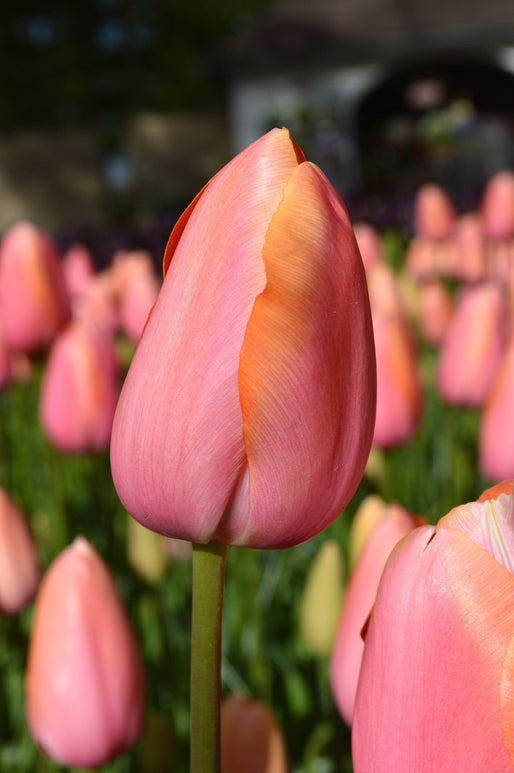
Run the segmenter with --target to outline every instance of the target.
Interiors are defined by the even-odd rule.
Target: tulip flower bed
[[[5,338],[0,414],[0,499],[0,541],[0,641],[0,772],[40,773],[93,766],[91,762],[46,756],[33,739],[51,753],[50,737],[66,748],[79,721],[66,710],[45,709],[44,699],[55,687],[50,672],[66,663],[70,674],[81,672],[74,697],[78,707],[83,702],[92,740],[113,760],[100,767],[112,773],[185,773],[189,770],[190,672],[192,571],[190,543],[149,532],[129,517],[114,488],[108,449],[117,395],[161,283],[148,254],[119,252],[101,273],[81,247],[62,255],[32,226],[23,223],[18,234],[14,225],[0,246],[0,300]],[[377,415],[374,444],[364,476],[342,515],[302,544],[275,550],[230,545],[226,569],[221,667],[222,695],[231,696],[221,713],[222,773],[244,772],[238,753],[255,761],[267,743],[275,750],[275,768],[256,763],[255,772],[348,773],[353,770],[350,731],[354,695],[336,661],[347,637],[336,630],[346,584],[371,544],[371,530],[363,547],[361,514],[372,496],[379,509],[394,504],[395,527],[378,545],[393,544],[421,523],[435,524],[453,508],[476,500],[491,483],[514,476],[514,455],[506,442],[491,450],[490,433],[513,433],[514,403],[501,397],[504,390],[514,394],[509,336],[512,322],[514,195],[503,177],[490,215],[487,197],[473,227],[474,262],[467,265],[458,250],[464,226],[440,191],[419,195],[414,239],[390,232],[380,238],[369,226],[355,226],[367,277],[377,358]],[[21,254],[42,255],[62,276],[59,293],[51,302],[52,313],[29,325],[29,300],[17,297],[7,271],[11,249],[17,257],[16,283],[24,277]],[[105,636],[105,647],[92,655],[87,634],[71,633],[74,613]],[[29,524],[37,555],[33,555],[21,536],[12,536],[13,506]],[[35,614],[32,600],[41,574],[48,577],[50,565],[56,575],[39,590],[47,605]],[[95,719],[114,693],[118,697],[101,729],[95,729]],[[361,713],[369,714],[365,695],[359,699],[358,738],[369,732]],[[372,771],[373,765],[359,749],[360,771]],[[71,599],[75,581],[83,589],[80,603]],[[445,544],[446,526],[435,533],[434,544]],[[102,566],[107,565],[120,598],[113,591]],[[500,402],[504,428],[494,414],[495,401]],[[34,279],[36,268],[27,261],[27,276]],[[367,610],[352,627],[365,625],[369,604]],[[370,568],[358,580],[360,586],[373,573]],[[369,567],[386,561],[376,553]],[[240,697],[256,699],[262,706],[245,703]],[[379,625],[369,624],[373,643]],[[60,684],[54,703],[68,688]],[[73,554],[85,564],[73,568]],[[22,309],[24,323],[12,321]],[[56,558],[63,557],[60,580]],[[277,543],[288,542],[277,530]],[[367,662],[366,680],[374,668]]]

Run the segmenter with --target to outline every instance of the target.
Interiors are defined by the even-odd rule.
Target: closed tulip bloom
[[[417,191],[414,204],[414,219],[416,232],[420,235],[432,240],[440,240],[449,236],[454,225],[456,217],[454,205],[447,193],[441,188],[435,184],[427,183]]]
[[[14,351],[32,352],[47,346],[70,317],[70,306],[57,247],[45,233],[29,222],[19,222],[12,225],[3,236],[0,248],[0,305],[2,309],[5,336],[8,347]]]
[[[382,448],[388,448],[407,441],[414,435],[421,419],[424,399],[422,386],[418,368],[414,341],[411,329],[406,320],[379,314],[373,316],[373,324],[376,353],[377,379],[377,396],[376,419],[373,443]]]
[[[455,228],[455,240],[458,252],[455,276],[464,282],[475,282],[484,279],[489,270],[487,256],[483,218],[480,213],[471,212],[461,216],[457,221]]]
[[[30,641],[26,679],[26,715],[30,732],[38,746],[59,765],[74,767],[96,767],[104,764],[130,748],[136,741],[142,729],[145,704],[145,677],[137,643],[108,569],[90,544],[83,538],[77,538],[72,545],[57,557],[44,576],[36,601],[34,622]]]
[[[508,170],[503,170],[494,175],[487,181],[481,205],[481,211],[483,215],[485,232],[488,238],[502,240],[508,239],[514,236],[514,173]]]
[[[156,274],[150,255],[143,251],[132,251],[134,252],[118,253],[115,257],[112,265],[113,279],[115,285],[120,325],[121,329],[133,343],[137,343],[142,333],[149,314],[157,299],[161,283]]]
[[[490,499],[456,507],[434,527],[426,525],[414,530],[396,546],[384,570],[367,632],[353,720],[352,745],[355,773],[422,773],[462,771],[469,773],[505,773],[513,769],[514,759],[514,498],[500,489],[489,491]]]
[[[366,272],[373,264],[383,262],[385,259],[382,245],[379,234],[374,227],[367,223],[363,222],[354,224],[354,231],[357,242],[364,266]]]
[[[95,268],[92,256],[90,252],[84,245],[78,243],[71,245],[63,256],[62,263],[64,277],[69,296],[72,300],[85,294],[89,282],[95,274]]]
[[[40,565],[36,549],[26,521],[23,514],[4,490],[0,488],[0,612],[7,614],[15,614],[25,607],[32,599],[37,589],[40,577]]]
[[[348,545],[349,567],[351,572],[363,547],[368,538],[378,525],[384,518],[388,510],[388,506],[382,498],[374,493],[366,496],[356,511],[351,521],[348,533]]]
[[[263,704],[255,700],[234,695],[229,695],[223,700],[221,708],[221,773],[288,773],[289,768],[284,738],[281,730],[267,707]]]
[[[311,653],[319,657],[325,657],[330,655],[343,595],[344,572],[343,555],[338,543],[334,540],[326,540],[320,548],[309,570],[302,595],[300,607],[300,634],[303,642]]]
[[[347,724],[351,726],[364,643],[361,632],[373,607],[381,575],[390,553],[398,541],[418,525],[418,521],[403,508],[397,505],[389,505],[377,525],[364,544],[352,572],[346,589],[337,627],[331,659],[331,678],[332,692],[340,713]]]
[[[116,411],[111,448],[112,474],[117,491],[128,512],[143,524],[166,535],[203,543],[213,540],[259,548],[278,548],[300,543],[320,532],[341,512],[353,494],[362,475],[370,447],[374,417],[375,369],[371,322],[364,270],[345,207],[319,168],[305,161],[285,129],[273,130],[238,155],[211,180],[178,221],[166,248],[164,282],[131,364]]]
[[[60,334],[53,345],[45,368],[41,389],[39,413],[42,426],[50,441],[59,449],[66,452],[97,451],[108,447],[119,388],[118,362],[112,341],[101,332],[90,326],[75,320]]]
[[[486,399],[499,363],[504,344],[505,306],[504,291],[500,283],[490,281],[463,289],[456,303],[454,314],[446,335],[442,343],[437,367],[436,380],[438,391],[446,402],[453,405],[481,406]]]
[[[420,283],[418,288],[417,301],[418,299],[417,314],[420,333],[423,339],[430,345],[436,347],[440,345],[444,339],[454,312],[453,300],[446,286],[440,279],[435,278]]]
[[[514,335],[511,335],[509,342],[504,351],[489,394],[482,413],[479,436],[479,463],[481,471],[492,480],[500,481],[506,478],[514,478],[514,403],[513,399],[514,391]]]

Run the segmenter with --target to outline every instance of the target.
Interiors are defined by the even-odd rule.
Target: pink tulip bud
[[[454,206],[448,194],[435,184],[425,184],[417,192],[414,205],[414,216],[416,232],[420,235],[433,240],[444,239],[450,235],[456,216]]]
[[[142,250],[124,253],[119,253],[115,256],[112,266],[114,284],[115,283],[121,329],[133,343],[137,343],[142,333],[149,314],[157,299],[161,283],[156,274],[150,255]]]
[[[436,347],[440,345],[444,339],[454,313],[453,300],[446,286],[441,280],[435,278],[420,283],[418,290],[418,306],[417,310],[419,327],[422,338],[430,345]]]
[[[72,244],[63,257],[62,262],[64,277],[69,296],[72,300],[84,295],[87,289],[89,281],[95,274],[95,268],[92,256],[88,249],[84,246],[80,244]]]
[[[83,538],[78,538],[53,563],[44,577],[36,600],[34,620],[30,643],[26,676],[26,710],[28,726],[35,741],[45,753],[60,765],[74,767],[94,767],[102,765],[130,748],[136,741],[142,729],[145,701],[145,676],[137,644],[109,571],[91,545]]]
[[[0,247],[0,297],[6,342],[10,350],[31,352],[47,346],[70,317],[69,302],[57,248],[47,235],[29,222],[19,222],[11,226],[4,235]]]
[[[455,228],[455,238],[458,254],[455,276],[462,281],[475,282],[484,279],[488,273],[487,258],[483,218],[480,214],[474,212],[463,215],[457,220]]]
[[[493,480],[502,480],[506,478],[514,478],[514,400],[514,335],[511,335],[510,340],[504,351],[494,378],[492,386],[483,410],[481,418],[479,440],[479,462],[482,472]]]
[[[354,705],[364,644],[361,632],[373,607],[381,575],[389,555],[397,542],[420,523],[399,505],[389,505],[362,548],[352,572],[347,586],[339,618],[331,659],[331,676],[332,692],[341,715],[347,724],[351,725]]]
[[[373,324],[376,354],[377,380],[377,397],[376,420],[373,443],[382,448],[388,448],[407,441],[413,436],[417,429],[422,415],[423,405],[423,391],[417,364],[416,354],[412,332],[406,320],[379,314],[373,316]]]
[[[118,332],[120,324],[113,275],[111,269],[105,269],[90,279],[83,295],[75,299],[73,310],[74,318],[95,326],[103,331],[108,335],[113,335]]]
[[[32,599],[38,586],[40,575],[40,567],[36,549],[24,516],[4,490],[0,488],[0,612],[8,614],[15,614],[25,607]]]
[[[43,377],[40,400],[40,419],[45,432],[52,443],[62,451],[73,452],[94,451],[108,448],[113,418],[119,391],[118,378],[118,364],[113,344],[109,338],[91,326],[75,321],[60,334],[53,344]]]
[[[481,210],[483,214],[485,231],[488,238],[501,240],[508,239],[514,236],[514,172],[504,170],[492,176],[487,183],[481,205]]]
[[[137,349],[116,410],[111,447],[112,472],[117,491],[128,512],[147,526],[166,535],[203,543],[212,540],[254,547],[275,548],[301,543],[318,533],[337,517],[353,494],[362,475],[370,447],[374,417],[375,369],[370,312],[363,266],[345,207],[321,170],[307,162],[285,129],[271,131],[236,157],[214,177],[182,215],[169,239],[164,261],[165,280]]]
[[[267,707],[258,701],[229,694],[224,700],[221,707],[221,773],[287,773],[289,769],[285,744],[282,732]]]
[[[375,228],[367,223],[358,223],[354,225],[354,231],[357,242],[364,266],[366,271],[376,263],[380,263],[385,260],[384,253],[380,237]]]
[[[505,306],[504,291],[501,285],[493,281],[488,281],[475,286],[466,287],[462,291],[456,303],[455,311],[441,347],[437,369],[436,382],[439,391],[444,400],[453,405],[481,406],[486,398],[499,363],[504,344]]]
[[[352,744],[355,773],[427,773],[435,771],[465,771],[469,773],[504,773],[514,767],[514,574],[514,499],[511,485],[487,492],[493,498],[456,507],[435,526],[422,526],[401,540],[393,551],[384,570],[367,631],[353,719]]]

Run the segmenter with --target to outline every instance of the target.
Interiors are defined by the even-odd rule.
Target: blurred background
[[[441,184],[462,209],[473,208],[489,175],[514,163],[514,8],[508,0],[492,0],[487,5],[437,0],[226,0],[216,3],[206,0],[95,0],[86,6],[27,0],[4,9],[0,33],[0,228],[23,216],[61,235],[81,228],[83,239],[116,227],[142,231],[161,245],[160,223],[165,231],[199,188],[232,155],[273,125],[286,125],[309,157],[319,163],[345,198],[353,217],[378,225],[410,224],[412,193],[425,180]]]

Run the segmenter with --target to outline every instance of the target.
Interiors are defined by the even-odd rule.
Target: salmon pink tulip
[[[488,238],[495,240],[505,240],[514,236],[514,173],[509,170],[503,170],[494,175],[487,181],[481,205],[481,210],[483,215],[485,231]]]
[[[119,368],[114,346],[111,339],[95,328],[79,321],[74,321],[57,337],[52,346],[43,377],[39,410],[41,423],[50,441],[59,449],[66,452],[96,451],[107,448],[109,444],[113,418],[119,391]]]
[[[493,480],[501,480],[508,477],[514,477],[514,403],[513,399],[514,391],[514,334],[512,334],[503,354],[490,391],[481,416],[479,440],[479,464],[483,473]]]
[[[70,307],[59,255],[57,248],[49,236],[31,223],[22,221],[14,224],[4,233],[0,247],[0,304],[2,311],[5,339],[10,350],[32,352],[47,346],[70,317]]]
[[[353,494],[364,471],[374,429],[375,369],[371,321],[364,270],[346,209],[322,171],[305,160],[285,129],[271,131],[237,156],[212,179],[183,214],[170,237],[164,259],[165,279],[131,364],[116,411],[111,447],[112,474],[117,491],[128,512],[143,524],[166,535],[201,543],[212,541],[273,549],[303,542],[318,533],[337,517]]]
[[[428,182],[418,190],[415,197],[414,210],[415,229],[418,234],[432,240],[439,240],[447,238],[450,234],[455,222],[456,216],[454,205],[447,193],[437,185]]]
[[[136,742],[142,728],[145,704],[145,677],[138,646],[109,571],[92,546],[83,538],[77,538],[72,545],[57,557],[44,576],[36,599],[34,620],[29,649],[26,677],[26,712],[29,729],[36,743],[58,764],[68,767],[95,767],[102,765],[128,749]]]
[[[506,310],[504,291],[500,283],[491,280],[463,289],[456,303],[455,310],[446,335],[442,343],[437,367],[436,382],[440,394],[449,404],[456,405],[481,406],[486,399],[499,363],[504,345]]]
[[[435,279],[423,281],[419,284],[417,297],[418,301],[417,312],[419,328],[422,338],[430,345],[436,347],[442,344],[454,312],[453,300],[446,286],[441,279]]]
[[[25,607],[32,599],[38,587],[40,576],[40,565],[35,545],[23,514],[5,491],[0,488],[0,612],[7,614],[15,614]]]
[[[93,259],[91,253],[84,245],[78,243],[71,245],[63,256],[62,263],[64,277],[69,296],[72,300],[79,297],[83,296],[87,289],[88,283],[95,274],[95,268]]]
[[[399,505],[386,505],[384,513],[364,544],[354,566],[347,586],[337,627],[331,659],[331,676],[332,692],[341,715],[347,724],[351,725],[354,705],[364,644],[361,632],[372,609],[382,572],[390,553],[399,540],[419,525],[418,521]]]
[[[489,499],[456,507],[435,526],[422,526],[401,540],[393,551],[383,573],[367,632],[353,719],[352,744],[355,773],[422,773],[462,771],[469,773],[507,773],[514,765],[514,502],[511,483],[488,492]]]
[[[148,315],[156,301],[161,286],[150,256],[146,251],[133,251],[131,252],[121,252],[116,255],[111,266],[118,306],[118,311],[121,330],[125,333],[131,342],[137,343],[145,326]]]
[[[366,272],[370,267],[376,263],[382,263],[385,259],[382,245],[379,234],[374,227],[367,223],[363,222],[354,224],[354,232]]]
[[[268,708],[263,704],[255,700],[231,694],[223,700],[221,708],[221,773],[286,773],[289,769],[286,746],[283,734]]]

